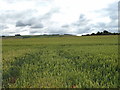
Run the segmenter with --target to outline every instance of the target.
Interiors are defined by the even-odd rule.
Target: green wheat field
[[[58,37],[60,36],[52,37],[42,37],[20,38],[10,38],[2,39],[2,53],[3,73],[3,78],[2,87],[5,88],[118,88],[120,87],[118,78],[119,78],[118,54],[118,35],[105,35],[101,36],[66,36]]]

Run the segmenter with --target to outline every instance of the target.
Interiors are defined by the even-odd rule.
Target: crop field
[[[118,54],[118,35],[106,35],[104,36],[74,36],[52,37],[44,37],[22,38],[11,38],[3,39],[2,42],[2,53],[3,73],[3,83],[2,87],[5,88],[118,88],[120,87],[118,78],[119,78]]]

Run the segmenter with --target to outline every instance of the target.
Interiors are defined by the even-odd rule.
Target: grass
[[[116,88],[120,87],[118,79],[119,75],[118,58],[118,36],[116,35],[109,35],[107,36],[91,36],[87,37],[87,36],[78,37],[74,36],[60,37],[45,37],[41,38],[39,37],[20,39],[9,38],[7,39],[3,39],[3,48],[2,52],[3,56],[3,88]]]

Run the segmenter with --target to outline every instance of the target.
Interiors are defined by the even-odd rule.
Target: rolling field
[[[119,72],[118,61],[118,36],[116,35],[110,35],[106,36],[83,36],[79,37],[75,36],[57,37],[47,37],[39,38],[41,37],[30,38],[18,39],[12,38],[4,39],[2,40],[2,44],[3,72],[3,88],[116,88],[120,87],[119,84],[118,79],[119,75],[118,70]]]

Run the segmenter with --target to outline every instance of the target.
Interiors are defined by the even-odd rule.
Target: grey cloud
[[[74,34],[72,33],[76,34],[79,34],[89,32],[91,32],[91,24],[88,22],[90,22],[89,18],[88,20],[84,14],[81,14],[79,17],[79,19],[77,21],[70,24],[68,24],[62,25],[60,31],[61,29],[62,33],[69,33]],[[69,29],[73,29],[75,31],[69,31]]]
[[[108,8],[109,9],[104,10],[109,13],[106,14],[110,17],[111,20],[117,20],[118,18],[118,12],[117,8],[119,8],[114,5],[114,8],[113,6]]]
[[[44,27],[43,24],[35,24],[30,27],[32,28],[43,28]]]
[[[44,28],[45,25],[43,25],[47,22],[49,22],[49,20],[52,16],[54,13],[58,13],[59,12],[59,8],[56,7],[54,8],[55,7],[51,8],[52,9],[43,15],[44,16],[40,15],[37,16],[35,15],[37,11],[38,13],[39,11],[32,9],[28,9],[23,11],[9,10],[0,10],[1,14],[0,12],[0,16],[1,20],[0,18],[0,23],[3,23],[7,25],[9,24],[10,25],[14,25],[16,26],[16,30],[13,31],[18,32],[24,32],[23,29],[26,29],[26,26],[29,26],[29,29],[31,29],[31,33],[39,32],[41,31],[38,29]],[[27,1],[35,1],[33,0],[2,0],[10,4],[18,2]],[[36,1],[40,3],[39,4],[43,2],[44,3],[42,0],[40,1]],[[47,0],[46,1],[50,2],[53,0]],[[36,30],[35,32],[34,30],[35,28]],[[33,29],[33,32],[32,31]]]
[[[76,33],[80,34],[85,33],[90,33],[92,29],[91,25],[85,25],[87,26],[82,26],[76,29]]]
[[[75,26],[79,27],[84,26],[88,24],[90,20],[87,19],[84,14],[81,14],[78,21],[72,24]]]
[[[80,15],[79,20],[76,22],[72,24],[75,28],[76,26],[77,32],[78,33],[89,33],[93,31],[93,30],[96,31],[103,31],[105,29],[112,32],[116,32],[118,30],[116,28],[118,27],[117,23],[118,24],[117,20],[118,20],[117,12],[118,13],[117,5],[116,1],[115,3],[109,5],[108,7],[98,11],[99,12],[95,12],[101,14],[101,17],[105,17],[108,16],[111,20],[112,21],[108,23],[100,22],[96,23],[95,25],[89,22],[91,20],[86,19],[85,15],[84,14]]]
[[[103,9],[99,12],[103,12],[104,17],[105,16],[109,16],[112,21],[119,19],[118,18],[118,4],[119,3],[115,2],[111,4],[106,8]]]
[[[81,14],[79,18],[79,21],[82,22],[86,21],[85,15],[83,14]]]
[[[17,31],[18,33],[18,29],[17,28],[21,29],[20,30],[20,32],[22,32],[21,30],[25,28],[27,27],[25,26],[30,26],[28,27],[32,30],[33,29],[37,29],[39,33],[39,30],[38,29],[44,28],[45,25],[43,25],[47,22],[49,22],[49,20],[52,16],[54,13],[58,13],[59,12],[59,8],[55,7],[54,7],[49,10],[51,11],[49,11],[43,15],[37,15],[36,17],[36,13],[40,11],[38,10],[37,10],[30,8],[32,9],[27,9],[27,10],[25,9],[24,11],[8,10],[0,10],[1,14],[0,12],[0,16],[1,20],[0,18],[0,23],[3,23],[7,25],[9,24],[10,25],[15,25],[16,27],[15,33]],[[9,4],[7,5],[11,4],[20,3],[24,2],[23,3],[27,1],[34,2],[34,0],[2,0],[7,3]],[[53,0],[48,0],[44,1],[42,0],[38,0],[40,1],[36,1],[35,4],[36,5],[41,5],[41,3],[43,4],[47,4],[46,5],[51,3]],[[38,7],[40,6],[35,6]]]
[[[101,22],[95,23],[97,24],[92,26],[95,27],[97,29],[101,30],[101,31],[105,29],[112,32],[117,32],[116,28],[118,28],[118,12],[119,14],[118,9],[118,3],[116,2],[113,3],[108,6],[108,7],[97,11],[96,13],[98,13],[103,17],[108,17],[112,20],[108,23]]]
[[[118,2],[115,2],[111,4],[105,8],[95,11],[95,12],[100,14],[101,16],[106,17],[104,16],[108,16],[112,19],[110,20],[114,20],[118,19]]]
[[[31,24],[29,23],[24,23],[20,21],[16,22],[16,27],[20,27],[27,26],[31,26]]]
[[[96,23],[100,26],[98,27],[106,27],[106,23],[102,22],[100,22]]]
[[[79,20],[71,24],[71,28],[72,27],[76,29],[76,33],[81,34],[81,33],[92,32],[90,31],[91,29],[91,24],[89,18],[88,20],[84,14],[82,14],[79,16]]]
[[[108,6],[108,7],[96,12],[101,14],[101,17],[109,16],[111,20],[111,22],[109,23],[99,22],[94,25],[91,22],[90,24],[90,20],[88,20],[84,14],[82,14],[80,15],[78,20],[77,21],[72,23],[73,24],[66,24],[58,27],[54,27],[57,25],[52,23],[57,23],[50,20],[53,14],[58,13],[59,13],[59,8],[53,8],[48,12],[43,15],[44,16],[40,15],[36,16],[35,13],[39,11],[32,9],[21,11],[8,10],[4,11],[0,10],[0,23],[5,23],[6,25],[9,24],[16,25],[16,28],[20,28],[15,30],[17,31],[14,32],[21,32],[25,30],[27,25],[28,27],[29,25],[30,33],[30,34],[37,33],[45,32],[48,33],[69,33],[73,31],[68,29],[74,29],[74,32],[77,33],[84,33],[88,32],[88,33],[92,31],[94,29],[92,28],[99,30],[97,29],[105,28],[109,29],[110,28],[115,28],[117,27],[117,23],[116,21],[118,17],[117,16],[117,12],[118,12],[116,3],[114,3]],[[11,4],[13,3],[25,1],[35,1],[33,0],[2,0]],[[39,6],[42,0],[38,0],[40,1],[36,1],[37,3],[35,4]],[[46,0],[49,1],[53,1],[51,0]],[[47,26],[47,29],[43,29],[46,28]],[[45,4],[44,2],[43,4]]]
[[[114,4],[110,4],[108,7],[101,10],[96,13],[100,13],[101,15],[101,17],[105,17],[108,16],[111,20],[111,22],[110,23],[100,22],[96,23],[95,25],[90,22],[90,20],[88,20],[84,14],[81,14],[78,21],[74,22],[70,25],[69,24],[70,27],[75,29],[75,32],[80,34],[81,32],[81,34],[84,33],[91,33],[93,31],[103,31],[104,29],[114,32],[114,30],[119,26],[117,25],[118,21],[117,23],[118,18],[117,14],[118,10],[117,9],[117,5],[116,4],[118,3],[112,3]],[[63,27],[64,29],[64,26]]]
[[[46,19],[50,19],[54,13],[59,13],[59,8],[55,7],[57,8],[52,8],[50,11],[43,15],[40,19],[42,20]]]
[[[6,29],[9,28],[8,26],[0,24],[0,30]]]
[[[103,22],[99,22],[93,25],[92,23],[92,27],[97,28],[106,28],[107,26],[107,24]]]
[[[1,11],[0,16],[1,19],[0,20],[1,23],[12,24],[13,24],[18,20],[28,18],[28,16],[32,17],[35,12],[36,14],[36,10],[32,10],[30,8],[29,10],[19,11],[11,10]]]
[[[27,26],[32,26],[32,25],[40,22],[39,18],[33,17],[28,17],[30,18],[25,19],[27,18],[23,19],[22,19],[16,22],[16,26],[18,27]]]
[[[60,27],[65,28],[69,28],[69,25],[63,25]]]
[[[30,26],[30,28],[43,28],[44,27],[42,23],[41,24],[41,20],[38,19],[40,18],[32,18],[28,19],[16,22],[16,27],[21,27]]]
[[[57,8],[53,9],[55,8],[52,9],[47,13],[42,16],[32,17],[30,17],[26,19],[27,18],[23,19],[22,19],[16,22],[16,27],[30,26],[32,27],[30,28],[43,28],[44,25],[41,23],[44,22],[46,19],[48,21],[54,13],[60,12],[59,11],[59,9]]]

